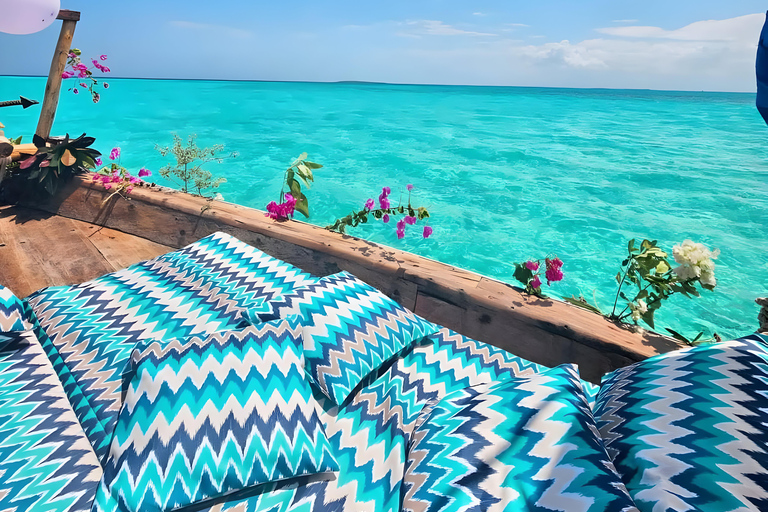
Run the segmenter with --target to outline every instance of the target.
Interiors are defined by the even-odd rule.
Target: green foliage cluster
[[[394,216],[401,215],[407,215],[422,220],[430,217],[428,210],[424,207],[413,208],[410,203],[406,206],[400,205],[400,206],[388,208],[382,208],[371,210],[364,209],[360,211],[354,211],[348,215],[338,219],[332,224],[325,228],[341,234],[345,234],[348,227],[354,228],[361,224],[367,223],[370,215],[377,220],[382,220],[386,214]]]
[[[32,140],[37,149],[35,154],[21,161],[17,173],[30,181],[31,188],[30,193],[43,192],[52,196],[59,190],[60,186],[68,181],[75,175],[84,173],[96,166],[95,159],[101,155],[100,151],[90,148],[95,139],[84,134],[75,139],[70,139],[68,134],[61,138],[54,138],[44,139],[36,134]]]
[[[302,190],[301,183],[304,183],[305,187],[309,189],[314,181],[313,171],[324,167],[320,164],[307,160],[308,154],[303,152],[298,158],[294,160],[285,172],[283,184],[280,194],[280,204],[285,201],[285,187],[296,201],[294,209],[309,219],[309,211],[308,200]]]
[[[186,144],[180,136],[173,134],[173,144],[169,146],[156,145],[155,149],[164,157],[170,154],[174,156],[176,163],[167,165],[158,170],[161,176],[177,184],[184,193],[192,193],[205,197],[205,193],[212,189],[218,188],[220,184],[227,181],[222,177],[214,177],[211,172],[202,167],[207,164],[213,162],[220,163],[227,158],[235,158],[238,153],[232,152],[227,155],[217,155],[224,150],[224,145],[219,144],[209,147],[201,148],[196,145],[196,134],[189,135]]]
[[[631,239],[627,245],[628,256],[622,261],[620,270],[615,277],[618,286],[612,310],[609,314],[604,313],[596,304],[589,304],[584,297],[563,297],[567,302],[602,315],[613,321],[624,322],[631,320],[636,326],[640,320],[655,330],[655,314],[668,299],[677,293],[689,298],[700,297],[700,292],[695,286],[698,281],[702,288],[710,291],[714,290],[715,285],[702,282],[698,276],[681,280],[668,260],[668,254],[657,245],[657,241],[644,240],[636,247],[636,239]],[[702,333],[691,339],[667,327],[668,332],[681,341],[691,344],[701,341]],[[624,301],[623,308],[619,302],[619,298]]]

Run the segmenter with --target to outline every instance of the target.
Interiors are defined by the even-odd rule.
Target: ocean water
[[[666,250],[688,238],[722,250],[717,265],[718,288],[695,300],[675,296],[658,312],[657,330],[667,326],[691,336],[701,331],[733,337],[753,332],[757,327],[755,297],[768,295],[768,129],[753,106],[754,96],[749,94],[528,88],[196,81],[112,80],[99,105],[63,90],[53,134],[86,132],[97,138],[96,148],[107,154],[114,145],[122,148],[122,164],[135,171],[143,165],[155,171],[166,162],[153,147],[171,143],[171,133],[197,134],[200,146],[221,143],[240,156],[209,168],[228,180],[219,190],[228,201],[263,209],[267,202],[277,198],[285,167],[302,152],[326,167],[316,172],[316,183],[308,193],[313,224],[325,226],[390,186],[396,202],[408,183],[414,184],[413,204],[429,207],[434,235],[425,241],[414,228],[398,241],[393,224],[369,223],[354,230],[353,234],[513,283],[513,263],[556,254],[564,261],[565,279],[544,291],[555,296],[581,294],[610,311],[616,287],[614,279],[630,238],[655,238]],[[40,107],[28,109],[4,108],[0,112],[7,136],[33,134]],[[41,78],[0,77],[0,100],[23,96],[42,99],[45,81]]]

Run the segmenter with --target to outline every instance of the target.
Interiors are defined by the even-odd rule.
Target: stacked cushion
[[[168,511],[246,490],[251,487],[301,476],[338,471],[338,465],[332,454],[303,370],[301,327],[296,318],[292,317],[237,331],[168,342],[150,342],[133,351],[130,370],[126,376],[127,392],[113,435],[95,510]]]
[[[88,437],[101,459],[105,454],[121,403],[121,375],[131,351],[140,339],[171,339],[226,330],[237,326],[242,308],[260,298],[272,298],[314,281],[311,276],[224,233],[216,233],[182,249],[79,285],[44,288],[27,298],[39,322],[36,332],[62,382]]]
[[[31,325],[26,319],[23,303],[6,287],[0,285],[0,333],[20,332],[31,329]]]
[[[676,510],[696,510],[718,512],[768,509],[768,355],[764,338],[754,335],[737,340],[694,347],[656,356],[639,363],[618,370],[605,377],[595,405],[595,415],[608,451],[640,511]]]
[[[364,378],[397,353],[411,346],[413,342],[438,331],[439,327],[413,314],[374,288],[344,271],[321,279],[276,299],[265,301],[245,312],[244,318],[251,323],[296,315],[300,316],[304,325],[304,347],[308,373],[321,391],[337,404],[341,404]]]
[[[555,511],[628,511],[636,509],[611,463],[599,437],[576,371],[572,365],[565,365],[527,378],[513,378],[497,383],[469,387],[455,391],[424,407],[411,438],[404,480],[403,510],[411,512],[551,510]]]
[[[43,511],[50,512],[82,512],[90,510],[102,471],[100,464],[73,411],[55,371],[32,332],[8,334],[0,351],[0,510],[7,512]]]

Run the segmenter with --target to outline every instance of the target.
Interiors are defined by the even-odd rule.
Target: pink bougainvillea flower
[[[379,202],[381,209],[388,209],[392,206],[389,200],[386,196],[380,196],[379,198]]]
[[[429,226],[424,226],[423,233],[423,238],[428,238],[433,232],[433,228]]]
[[[87,84],[81,82],[79,85],[83,88],[87,88]]]
[[[79,91],[76,87],[74,90],[73,88],[73,93],[75,94],[79,94]]]
[[[547,279],[548,284],[559,281],[563,280],[563,272],[557,267],[549,267],[545,272],[545,276]]]
[[[76,56],[76,54],[72,52],[69,52],[68,55],[69,58],[75,58]]]
[[[525,263],[525,267],[529,270],[534,272],[538,270],[539,266],[539,263],[534,261],[528,261]]]
[[[95,164],[98,166],[101,166],[102,164],[102,159],[99,157],[98,156],[95,160]]]
[[[126,193],[131,193],[134,188],[133,186],[129,186],[128,188],[127,186]]]
[[[278,204],[272,200],[267,206],[267,212],[266,216],[274,220],[287,220],[288,218],[293,216],[295,210],[296,200],[291,194],[285,194],[285,202]]]
[[[144,177],[151,176],[152,172],[147,169],[142,167],[139,171],[138,174],[138,176],[142,178]]]
[[[531,288],[536,289],[540,288],[542,284],[542,283],[538,275],[531,280],[530,284]]]
[[[384,214],[382,218],[382,220],[384,223],[388,223],[390,219],[390,218],[389,214]]]
[[[103,85],[104,89],[108,89],[109,88],[109,84],[105,82],[104,84],[103,82]]]
[[[409,192],[413,190],[413,188],[414,188],[412,184],[408,184],[407,183],[406,188]]]
[[[366,201],[365,205],[365,209],[370,211],[371,210],[374,208],[375,204],[374,200],[371,198],[370,198]]]
[[[409,225],[413,225],[417,222],[417,218],[413,216],[407,215],[409,216],[405,216],[404,219],[405,223]]]
[[[391,192],[391,191],[390,187],[386,186],[382,188],[382,193],[386,196],[388,196]]]
[[[62,79],[67,79],[71,78],[76,74],[70,71],[64,71],[62,74]]]
[[[110,158],[112,160],[119,158],[120,154],[120,147],[115,147],[111,150],[110,155],[109,159]]]
[[[102,54],[101,56],[100,54],[100,58],[102,61],[107,60],[107,56],[106,54]]]
[[[396,224],[396,228],[399,230],[404,230],[405,228],[405,222],[403,219],[399,219]]]
[[[112,184],[110,183],[105,183],[104,186],[106,190],[108,190],[112,188]]]
[[[402,239],[404,238],[405,234],[404,230],[399,230],[399,229],[396,231],[398,239]]]
[[[563,264],[563,262],[558,258],[556,257],[552,259],[547,258],[546,260],[545,260],[547,268],[562,268]]]
[[[129,182],[132,184],[138,183],[141,182],[141,179],[135,176],[130,176],[129,178]]]

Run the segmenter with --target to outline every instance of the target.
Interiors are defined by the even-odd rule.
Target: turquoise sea
[[[656,328],[667,326],[691,336],[700,331],[732,337],[755,331],[758,309],[753,300],[768,293],[768,128],[755,110],[753,94],[532,88],[200,81],[113,80],[97,106],[86,96],[63,92],[53,133],[96,136],[96,148],[106,154],[114,145],[122,148],[122,164],[135,171],[143,165],[155,171],[165,163],[153,146],[171,143],[171,133],[197,134],[200,145],[224,144],[240,156],[209,168],[228,180],[219,190],[228,201],[263,209],[267,202],[277,198],[285,167],[302,152],[326,167],[316,172],[316,184],[309,193],[312,223],[323,226],[377,196],[383,185],[391,186],[395,201],[408,183],[414,184],[413,203],[429,207],[434,235],[425,241],[415,229],[398,241],[393,225],[369,224],[356,229],[356,235],[511,282],[514,262],[556,254],[564,261],[565,280],[545,290],[553,295],[582,294],[609,310],[615,293],[615,276],[630,237],[658,239],[664,249],[689,238],[722,251],[716,267],[717,290],[693,301],[677,296],[661,309]],[[22,95],[42,100],[45,81],[41,78],[0,77],[0,101]],[[33,134],[40,107],[28,109],[4,108],[0,112],[7,136]]]

